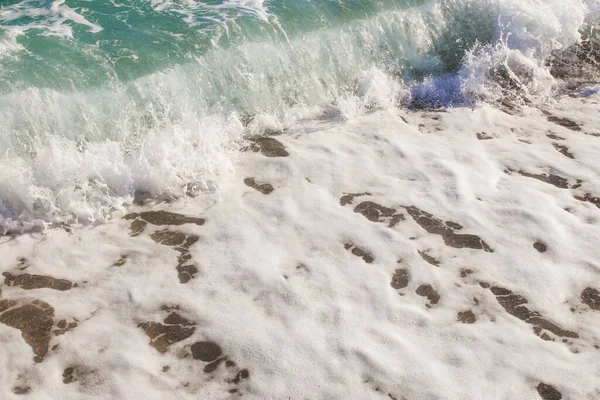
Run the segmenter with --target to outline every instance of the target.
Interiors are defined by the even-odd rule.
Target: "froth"
[[[233,169],[235,142],[243,128],[237,118],[223,118],[219,116],[197,116],[194,107],[198,104],[185,104],[193,99],[182,97],[178,100],[165,94],[161,97],[154,93],[154,98],[137,108],[133,99],[125,94],[134,87],[120,87],[108,92],[99,92],[66,96],[49,90],[36,89],[14,94],[4,100],[2,108],[6,123],[3,129],[6,134],[3,146],[7,149],[0,157],[0,188],[3,198],[0,223],[7,231],[50,223],[102,221],[109,217],[111,212],[132,201],[136,190],[155,194],[168,193],[173,196],[185,195],[187,183],[225,176]],[[138,101],[148,95],[142,91],[149,82],[138,82]],[[167,85],[168,75],[162,75],[163,85]]]
[[[244,133],[257,134],[267,126],[282,129],[306,118],[337,118],[350,119],[374,109],[411,105],[427,107],[473,105],[480,102],[513,103],[548,101],[557,81],[550,73],[548,61],[553,54],[579,42],[581,30],[599,8],[596,1],[529,0],[525,2],[513,0],[456,0],[444,2],[430,2],[410,8],[396,8],[308,32],[285,32],[284,21],[276,29],[287,34],[258,42],[249,37],[230,46],[217,46],[182,65],[126,83],[111,82],[104,87],[86,91],[64,92],[43,88],[32,88],[0,96],[0,150],[0,188],[5,202],[0,210],[5,227],[70,220],[87,221],[103,220],[140,190],[156,194],[167,192],[184,195],[186,183],[226,175],[234,167],[236,142]],[[55,2],[47,7],[26,9],[26,1],[0,10],[0,19],[11,20],[24,13],[45,13],[59,33],[67,19],[98,29],[62,2]],[[217,5],[259,16],[263,27],[276,22],[262,1],[231,0]],[[157,11],[208,6],[156,0],[151,3]]]
[[[40,29],[46,35],[52,35],[64,37],[73,37],[72,28],[69,22],[86,26],[93,32],[98,32],[102,30],[102,27],[89,21],[75,10],[64,4],[66,0],[58,0],[47,3],[28,0],[24,0],[17,4],[0,8],[0,29],[19,34],[31,29]],[[25,24],[13,24],[12,22],[19,19],[24,19],[32,21]]]

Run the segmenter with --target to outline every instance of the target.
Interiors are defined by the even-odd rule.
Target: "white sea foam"
[[[456,75],[452,74],[425,79],[423,83],[415,86],[414,95],[441,105],[455,104],[470,97],[474,100],[497,101],[507,94],[496,78],[499,70],[507,76],[529,100],[542,101],[548,99],[555,85],[555,79],[551,76],[546,62],[553,52],[566,49],[580,40],[580,31],[587,19],[597,18],[598,1],[527,1],[499,0],[485,3],[472,0],[452,2],[451,13],[462,19],[457,23],[443,14],[447,11],[433,3],[426,4],[431,8],[426,14],[430,18],[426,23],[440,22],[431,29],[435,32],[434,37],[450,34],[448,39],[455,40],[459,43],[476,32],[492,29],[492,36],[496,38],[492,43],[476,45],[467,52]],[[451,47],[452,41],[446,44]]]
[[[10,275],[0,294],[1,307],[0,320],[7,322],[5,310],[42,300],[54,308],[49,350],[42,363],[34,364],[30,336],[0,322],[0,398],[17,399],[24,390],[31,399],[168,399],[229,398],[240,394],[249,399],[540,399],[537,384],[551,384],[566,399],[600,399],[599,314],[581,299],[584,288],[599,289],[600,211],[593,202],[600,196],[600,129],[600,87],[591,84],[560,96],[544,61],[551,53],[577,42],[582,25],[594,20],[598,1],[438,1],[296,36],[277,43],[251,41],[226,49],[216,47],[192,62],[131,81],[79,92],[32,88],[0,95],[0,225],[5,232],[64,222],[72,225],[37,233],[0,237],[0,272],[52,276],[78,283],[69,291],[11,286]],[[195,325],[191,336],[171,344],[163,354],[152,347],[140,323],[164,321],[170,307]],[[406,206],[417,206],[462,234],[480,236],[494,251],[449,247],[434,225],[426,229],[409,215]],[[205,218],[204,225],[147,226],[134,237],[122,214],[153,209]],[[290,155],[279,159],[237,149],[244,134],[259,134],[268,128]],[[515,302],[549,321],[537,335],[521,309],[504,308],[486,284],[516,293]],[[228,360],[211,369],[191,356],[191,343],[208,340],[219,344]],[[369,200],[403,215],[395,226],[372,220],[382,213],[359,214],[354,207]],[[166,230],[199,237],[185,249],[157,243]],[[509,95],[526,97],[530,103],[511,115],[492,105]],[[447,44],[487,37],[491,43],[469,43],[465,58],[456,60]],[[136,191],[170,195],[140,207],[131,204]],[[178,276],[181,259],[198,268],[195,277],[183,285]],[[58,16],[49,12],[48,33],[69,36]],[[407,287],[398,289],[390,284],[397,269],[408,271]],[[416,292],[426,283],[441,296],[435,305]],[[407,111],[406,105],[452,105],[439,111]],[[220,5],[261,9],[270,3],[232,2]],[[259,184],[273,185],[268,196],[250,186],[250,176]],[[543,182],[544,174],[555,174],[568,188]],[[459,323],[458,312],[473,311],[474,324]],[[64,319],[78,325],[64,334],[56,330]],[[9,39],[4,58],[23,50]],[[185,198],[191,181],[203,195]],[[579,337],[554,335],[553,324]],[[156,8],[183,4],[156,0]],[[541,241],[548,248],[542,254],[532,246]],[[340,198],[350,193],[357,196],[348,203]],[[362,250],[374,258],[369,264],[361,255]]]
[[[129,87],[123,87],[117,91],[100,91],[76,94],[62,94],[51,90],[33,89],[2,97],[1,111],[7,135],[2,138],[3,147],[7,149],[1,156],[0,186],[3,194],[2,224],[8,229],[34,221],[54,222],[70,220],[92,221],[103,220],[113,211],[131,200],[136,189],[157,194],[168,192],[178,195],[185,193],[186,184],[225,175],[231,170],[236,157],[230,155],[243,128],[237,119],[225,119],[215,116],[199,116],[194,104],[185,103],[199,97],[186,95],[187,90],[197,90],[192,87],[183,88],[185,81],[170,82],[173,76],[166,74],[157,74],[150,83],[147,79]],[[161,97],[156,97],[155,89],[160,85],[164,86]],[[149,96],[147,90],[153,91],[154,96]]]
[[[269,13],[267,9],[264,4],[264,0],[223,0],[223,6],[229,7],[233,7],[237,9],[241,9],[255,14],[261,19],[268,22]]]
[[[264,0],[225,0],[216,4],[208,4],[192,0],[151,0],[151,4],[156,11],[161,11],[176,12],[184,16],[184,20],[191,26],[195,26],[199,20],[211,20],[218,23],[223,23],[241,16],[253,15],[263,21],[269,21],[269,14],[267,7],[263,4]],[[227,10],[233,11],[233,14],[227,14],[223,12]]]
[[[0,39],[0,58],[4,59],[9,58],[18,59],[18,53],[23,50],[24,50],[23,46],[18,43],[16,39],[17,35],[9,33],[5,33]]]
[[[91,32],[98,32],[102,30],[102,27],[89,21],[79,13],[65,4],[65,0],[58,0],[52,1],[40,7],[39,2],[35,0],[24,0],[19,3],[0,8],[0,29],[17,34],[21,34],[31,29],[39,29],[44,35],[51,35],[69,38],[73,36],[72,29],[68,22],[72,22],[78,24],[87,26]],[[13,25],[9,23],[20,18],[29,18],[34,19],[37,21],[24,24]]]
[[[284,129],[299,120],[331,117],[349,120],[376,109],[410,105],[441,106],[502,102],[506,95],[540,104],[550,100],[556,83],[545,62],[552,52],[577,43],[580,29],[598,8],[598,1],[496,0],[492,2],[462,0],[447,2],[428,2],[418,7],[389,10],[369,18],[284,38],[281,42],[249,41],[227,48],[216,47],[191,62],[126,83],[80,92],[61,92],[40,87],[4,94],[0,99],[1,131],[0,187],[4,201],[1,225],[6,229],[25,225],[65,221],[101,221],[130,200],[136,190],[183,195],[188,182],[225,174],[233,169],[232,149],[245,130],[238,117],[255,117],[245,132],[256,134],[268,125]],[[26,11],[26,1],[0,10],[4,19],[12,20],[23,13],[44,13],[50,32],[67,34],[67,19],[86,25],[86,20],[62,2]],[[229,2],[217,6],[249,8],[265,17],[269,3],[255,2]],[[153,1],[156,10],[170,10],[188,3]],[[207,7],[195,1],[185,7]],[[455,57],[466,50],[465,58]]]
[[[444,112],[408,112],[392,108],[345,120],[301,120],[275,138],[284,145],[290,156],[271,159],[257,153],[243,153],[232,178],[223,183],[220,193],[158,204],[154,208],[207,219],[203,225],[149,226],[138,237],[129,236],[130,219],[96,226],[19,236],[0,245],[0,272],[48,275],[77,282],[79,286],[63,292],[50,289],[24,290],[16,286],[2,286],[2,299],[30,303],[37,298],[53,306],[56,320],[77,321],[78,326],[62,335],[52,335],[49,352],[41,364],[32,363],[33,352],[18,330],[0,323],[0,397],[16,400],[13,390],[28,388],[28,398],[95,399],[168,399],[229,398],[231,389],[249,399],[309,398],[314,399],[541,399],[535,387],[541,383],[552,385],[566,399],[596,399],[600,393],[598,379],[599,314],[581,301],[584,288],[598,286],[600,247],[600,210],[591,203],[577,200],[572,196],[595,192],[600,185],[598,132],[600,95],[562,98],[546,110],[559,118],[569,117],[581,124],[579,133],[553,123],[536,108],[525,108],[520,115],[509,115],[491,106],[449,109]],[[481,281],[513,291],[529,301],[524,306],[562,328],[577,333],[577,338],[557,336],[545,330],[551,340],[543,340],[534,333],[532,325],[508,313]],[[447,246],[439,235],[429,233],[415,222],[403,206],[415,206],[442,220],[462,224],[461,233],[480,236],[495,252]],[[177,306],[176,312],[196,325],[191,336],[158,353],[139,323],[162,322],[169,313],[164,306]],[[178,281],[176,268],[179,251],[153,241],[150,234],[166,229],[200,237],[189,249],[199,274],[184,285]],[[222,362],[213,372],[206,372],[207,363],[191,358],[190,345],[206,340],[218,343],[233,367]],[[395,226],[370,220],[353,209],[363,201],[372,201],[406,216]],[[520,170],[531,173],[551,172],[583,186],[565,190],[515,172]],[[435,305],[415,292],[420,285],[430,284],[441,297]],[[271,184],[275,190],[267,196],[243,183],[246,177]],[[409,278],[406,288],[396,289],[390,285],[396,269],[407,269]],[[344,247],[349,242],[375,257],[370,264]],[[470,310],[476,320],[471,325],[459,322],[456,314]],[[576,158],[570,159],[553,148],[553,141],[566,145]],[[363,81],[367,94],[380,75],[375,71]],[[360,194],[343,207],[339,198],[348,193]],[[440,262],[431,266],[419,253],[425,251]],[[75,381],[65,385],[63,375],[70,366]],[[545,242],[548,251],[540,254],[531,244]],[[248,378],[233,381],[243,367],[249,371]],[[489,140],[476,139],[484,131]],[[565,140],[548,138],[549,132]],[[113,265],[125,255],[123,265]]]

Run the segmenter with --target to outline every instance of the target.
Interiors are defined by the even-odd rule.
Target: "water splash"
[[[527,0],[382,1],[258,1],[196,2],[181,0],[117,1],[101,5],[78,1],[24,1],[0,8],[0,156],[1,225],[6,229],[69,221],[100,221],[131,200],[136,191],[185,195],[187,183],[219,178],[230,173],[235,163],[235,149],[244,132],[259,132],[267,125],[282,127],[302,118],[316,118],[326,114],[348,119],[374,108],[406,106],[430,107],[470,105],[480,102],[520,104],[546,101],[556,87],[556,76],[551,75],[552,60],[581,43],[581,32],[593,25],[599,9],[597,1]],[[249,116],[255,116],[251,125],[243,126]]]

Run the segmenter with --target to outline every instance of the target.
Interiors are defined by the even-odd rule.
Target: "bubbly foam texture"
[[[238,137],[242,129],[238,121],[196,116],[193,109],[174,98],[161,109],[149,110],[152,105],[146,104],[145,114],[138,115],[134,104],[115,97],[113,91],[108,98],[103,99],[104,92],[78,99],[32,89],[29,93],[29,99],[41,105],[41,109],[48,111],[47,119],[40,121],[38,113],[35,120],[42,124],[60,123],[55,129],[64,135],[48,134],[31,138],[25,135],[13,137],[14,142],[7,145],[8,149],[1,157],[1,164],[6,167],[0,173],[0,182],[5,200],[3,206],[4,224],[9,229],[23,222],[63,222],[104,220],[113,211],[131,200],[136,190],[159,194],[165,192],[180,195],[185,192],[186,184],[228,174],[236,157],[228,155],[235,147],[231,140]],[[56,110],[65,111],[59,121],[54,118]],[[113,119],[96,118],[95,110],[103,116],[111,115]],[[139,119],[145,119],[146,125],[140,133]],[[112,136],[95,138],[93,134],[102,135],[107,130]],[[19,111],[37,112],[26,105]],[[165,121],[160,113],[175,114]],[[89,132],[87,136],[82,133],[85,128]],[[107,107],[99,111],[93,107]],[[45,125],[33,127],[43,130]],[[13,145],[21,151],[16,154]],[[7,117],[16,115],[9,111]],[[112,105],[113,100],[122,100]]]
[[[72,27],[70,23],[80,24],[88,27],[91,32],[95,33],[101,31],[102,27],[87,20],[87,19],[65,4],[65,0],[46,1],[32,0],[24,0],[16,4],[0,8],[0,26],[2,30],[11,32],[21,34],[29,30],[40,30],[47,35],[53,35],[68,38],[73,38]],[[18,24],[11,24],[15,21],[20,19],[28,22]]]
[[[346,120],[303,120],[291,126],[286,134],[270,137],[283,145],[290,156],[271,159],[255,152],[242,152],[231,180],[222,182],[221,192],[129,210],[136,213],[103,225],[1,238],[0,271],[14,275],[35,274],[68,280],[79,285],[66,291],[2,285],[2,300],[27,303],[36,298],[53,306],[55,320],[77,321],[79,326],[49,340],[49,351],[41,364],[32,363],[34,354],[17,329],[0,323],[0,396],[11,399],[15,387],[29,387],[28,397],[36,399],[221,399],[242,394],[244,399],[539,399],[538,384],[550,385],[566,399],[598,399],[600,304],[581,297],[599,290],[600,208],[573,196],[600,196],[599,134],[600,120],[598,87],[588,87],[581,97],[564,96],[546,110],[557,118],[571,118],[582,129],[576,132],[557,124],[535,108],[524,108],[522,115],[509,115],[494,107],[458,108],[436,112],[410,112],[399,109],[380,110]],[[218,343],[226,360],[215,366],[193,357],[195,342]],[[383,76],[374,70],[360,85],[370,99],[388,98],[375,89]],[[577,188],[560,188],[517,171],[538,175],[553,173]],[[181,257],[197,267],[195,277],[182,285],[177,270]],[[456,246],[460,238],[480,238],[494,251]],[[186,336],[165,318],[173,311],[189,322]],[[169,329],[161,340],[159,328],[152,338],[140,324],[163,324]],[[383,212],[357,212],[366,201],[378,205]],[[553,142],[564,144],[575,158],[569,158],[553,147]],[[179,218],[157,217],[158,209],[185,215]],[[64,371],[71,366],[75,382],[63,383]],[[241,368],[249,370],[247,379],[232,382]],[[272,191],[266,194],[255,187],[270,183]],[[196,238],[188,247],[178,246],[185,239]],[[545,326],[537,335],[532,321]],[[530,318],[518,318],[529,309]]]
[[[75,91],[42,86],[9,90],[0,97],[0,150],[0,188],[3,194],[2,225],[6,230],[25,225],[73,221],[101,221],[132,198],[136,190],[184,195],[187,183],[227,175],[236,161],[232,150],[243,133],[259,133],[266,127],[284,128],[299,120],[310,118],[351,119],[373,109],[403,106],[455,106],[485,102],[540,103],[548,101],[557,83],[546,64],[551,55],[578,42],[581,30],[594,19],[599,8],[597,1],[480,0],[432,1],[419,5],[387,2],[382,11],[344,20],[335,15],[309,31],[286,29],[285,13],[276,14],[271,8],[282,4],[257,1],[228,1],[217,5],[156,0],[151,3],[155,11],[179,15],[193,27],[205,20],[218,21],[213,7],[230,9],[256,20],[236,23],[235,18],[224,18],[211,33],[209,50],[185,53],[187,62],[128,81],[117,80],[118,72],[105,57],[107,81],[98,87],[77,89],[79,84],[70,77]],[[70,8],[60,1],[37,7],[25,1],[0,9],[3,33],[0,45],[2,61],[26,54],[14,38],[32,29],[74,40],[73,23],[88,27],[87,36],[103,28],[88,21],[85,8]],[[79,45],[81,51],[98,52],[99,44]],[[121,58],[138,59],[135,53],[122,53]],[[20,17],[30,22],[16,23]]]
[[[192,0],[177,1],[169,0],[152,0],[151,3],[154,9],[161,12],[176,12],[184,16],[183,20],[193,27],[203,20],[208,19],[220,24],[243,16],[252,15],[263,21],[268,21],[269,15],[268,9],[264,5],[262,0],[225,0],[221,2],[213,4],[209,4]]]
[[[5,36],[0,39],[0,57],[3,58],[9,58],[7,57],[15,58],[17,53],[24,49],[16,40],[16,35],[14,34],[6,33]]]
[[[449,14],[436,14],[442,8],[432,7],[431,15],[441,22],[436,28],[446,40],[444,48],[456,50],[451,43],[456,42],[460,48],[466,40],[471,41],[455,74],[425,79],[421,84],[417,84],[414,93],[419,97],[425,97],[426,102],[442,105],[459,105],[466,100],[472,102],[478,101],[497,102],[508,96],[517,94],[538,102],[546,100],[554,87],[555,79],[551,76],[546,63],[553,52],[563,50],[576,43],[580,38],[580,31],[584,26],[587,18],[593,19],[590,6],[598,2],[528,1],[498,0],[484,4],[478,1],[454,2]],[[480,39],[486,36],[493,39],[485,42]]]
[[[267,9],[264,5],[264,0],[224,0],[223,5],[227,7],[231,7],[244,10],[253,13],[259,17],[263,20],[267,21],[269,14]]]

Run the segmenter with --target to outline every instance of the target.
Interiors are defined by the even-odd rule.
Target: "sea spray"
[[[216,5],[190,1],[114,1],[108,4],[73,1],[24,0],[11,2],[0,7],[0,218],[3,229],[18,229],[46,223],[100,221],[132,200],[136,191],[185,195],[188,183],[227,176],[234,168],[236,148],[245,133],[260,133],[265,124],[282,128],[301,118],[331,117],[349,119],[375,108],[404,107],[449,107],[489,102],[515,106],[547,101],[560,82],[552,72],[553,62],[581,43],[581,33],[593,28],[599,8],[597,1],[564,0],[331,1],[225,1]],[[567,80],[571,72],[564,62],[559,79]]]

